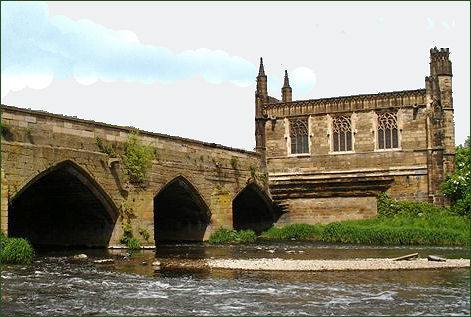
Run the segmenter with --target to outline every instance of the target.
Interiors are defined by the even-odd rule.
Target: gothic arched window
[[[352,151],[352,134],[351,117],[343,115],[341,116],[337,116],[333,117],[332,132],[333,147],[333,151],[337,152],[340,151]]]
[[[397,113],[387,112],[377,113],[378,117],[378,128],[377,132],[378,136],[378,149],[385,149],[398,148],[399,146],[398,134],[397,117]]]
[[[291,154],[296,154],[309,153],[308,124],[308,118],[298,118],[290,120],[289,125],[290,129],[291,149]]]

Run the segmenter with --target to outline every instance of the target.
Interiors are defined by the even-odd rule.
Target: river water
[[[128,259],[124,250],[41,250],[31,265],[6,265],[2,267],[1,277],[2,287],[2,314],[75,315],[231,315],[470,315],[470,269],[454,269],[399,271],[338,272],[261,272],[189,270],[164,269],[155,273],[150,263],[157,258],[164,264],[168,261],[187,261],[191,259],[218,258],[276,258],[299,259],[345,259],[375,257],[394,257],[416,252],[422,257],[432,254],[450,258],[469,258],[469,250],[462,248],[396,247],[375,247],[336,245],[291,242],[236,246],[211,246],[204,244],[185,244],[163,245],[154,250],[136,252]],[[94,264],[93,259],[114,258],[114,264]],[[90,257],[83,261],[73,260],[71,256],[78,253],[85,253]]]

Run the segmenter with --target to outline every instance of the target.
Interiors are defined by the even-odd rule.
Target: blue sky
[[[429,71],[429,49],[434,46],[450,48],[453,65],[453,87],[457,143],[462,143],[469,133],[469,4],[464,2],[402,3],[279,2],[271,3],[225,2],[217,3],[117,2],[1,2],[1,41],[2,103],[58,113],[120,125],[133,126],[146,130],[176,135],[248,149],[254,147],[254,90],[259,57],[263,56],[271,95],[280,99],[284,70],[288,68],[294,99],[304,99],[422,88]]]

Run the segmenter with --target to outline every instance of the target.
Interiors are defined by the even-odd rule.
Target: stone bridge
[[[143,131],[130,127],[122,127],[43,112],[2,105],[1,176],[1,230],[11,236],[27,237],[34,245],[46,245],[104,247],[119,244],[124,232],[131,232],[143,245],[152,246],[161,241],[199,241],[207,239],[212,232],[220,227],[240,229],[248,228],[260,231],[272,225],[276,217],[267,188],[267,178],[260,163],[260,156],[256,153],[188,139]],[[152,165],[147,169],[145,181],[137,185],[130,181],[123,161],[130,134],[136,135],[141,144],[149,146],[153,151]]]

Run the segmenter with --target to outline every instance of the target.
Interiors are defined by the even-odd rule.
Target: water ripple
[[[4,266],[1,274],[2,282],[2,313],[6,315],[25,314],[50,315],[64,314],[73,315],[95,314],[128,315],[365,315],[470,315],[469,270],[463,269],[438,271],[390,272],[318,272],[314,273],[298,272],[180,272],[143,273],[142,259],[149,263],[153,260],[144,253],[136,257],[134,267],[128,262],[117,262],[111,266],[94,265],[90,262],[80,263],[70,261],[69,257],[40,257],[30,266]],[[280,245],[274,246],[258,246],[264,250],[276,249],[284,252],[288,250],[306,251],[287,254],[294,256],[310,256],[314,253],[304,245]],[[215,249],[223,257],[241,250],[249,252],[248,246]]]

